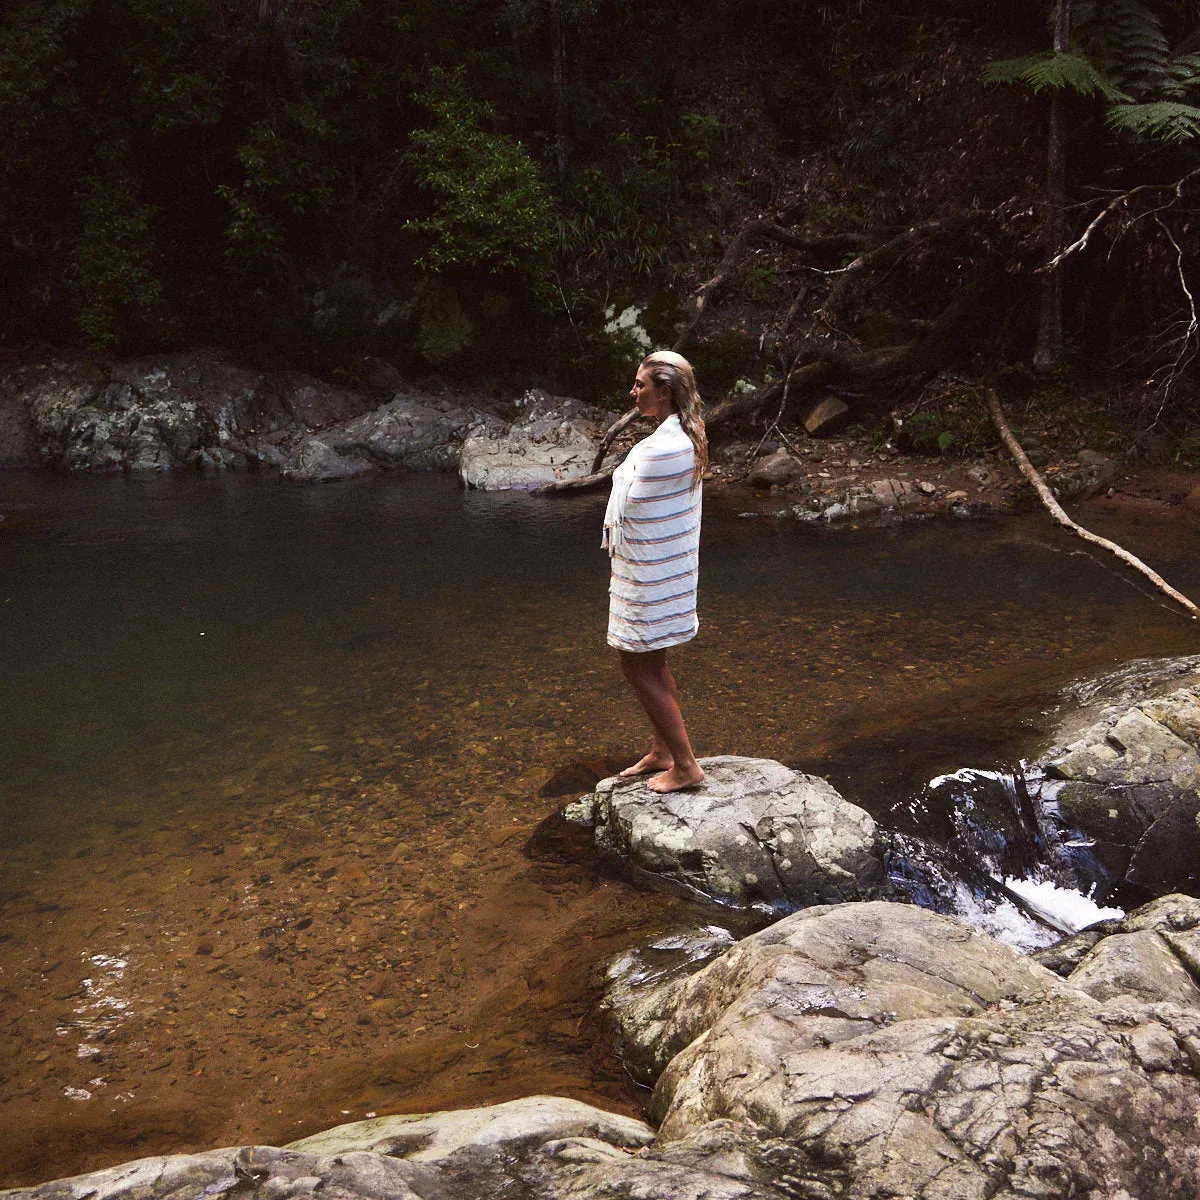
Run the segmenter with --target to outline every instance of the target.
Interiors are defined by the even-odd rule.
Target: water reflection
[[[450,480],[418,475],[299,490],[259,478],[75,479],[1,478],[0,645],[6,683],[0,719],[0,987],[4,988],[0,1176],[13,1183],[153,1152],[255,1140],[277,1142],[369,1112],[414,1111],[554,1091],[630,1110],[636,1106],[594,1025],[594,964],[658,931],[712,916],[610,878],[579,850],[529,842],[565,787],[628,757],[642,741],[641,722],[603,646],[607,574],[596,531],[604,499],[462,495]],[[1066,678],[1133,655],[1190,650],[1191,629],[1033,520],[831,535],[792,524],[736,520],[739,506],[713,498],[706,523],[700,637],[677,658],[698,750],[772,756],[823,774],[885,821],[926,833],[948,816],[928,799],[908,813],[886,814],[933,775],[1018,754],[1034,717]],[[1185,588],[1200,582],[1186,539],[1153,531],[1155,558]]]

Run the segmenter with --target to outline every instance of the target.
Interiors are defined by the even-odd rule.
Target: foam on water
[[[1008,877],[1003,881],[1007,887],[1075,932],[1102,920],[1125,917],[1125,911],[1119,908],[1101,908],[1091,898],[1091,893],[1085,895],[1077,890],[1061,888],[1050,882]]]

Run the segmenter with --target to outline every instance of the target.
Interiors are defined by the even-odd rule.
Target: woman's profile
[[[619,651],[621,669],[653,727],[650,750],[621,774],[625,778],[652,773],[648,786],[658,792],[673,792],[701,784],[705,775],[695,758],[679,705],[677,686],[667,662],[667,649],[692,639],[698,631],[696,603],[703,475],[707,464],[707,441],[693,369],[686,359],[670,350],[650,354],[639,367],[630,393],[641,413],[659,423],[653,434],[636,444],[616,471],[605,517],[603,543],[611,558],[608,643]]]

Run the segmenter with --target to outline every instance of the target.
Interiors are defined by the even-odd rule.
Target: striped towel
[[[649,437],[638,443],[615,473],[606,516],[603,543],[611,556],[608,644],[619,649],[638,652],[662,649],[691,640],[699,630],[696,609],[701,511],[701,485],[691,486],[695,451],[676,414],[668,416]]]

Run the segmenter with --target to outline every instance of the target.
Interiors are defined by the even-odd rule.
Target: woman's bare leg
[[[629,778],[652,773],[656,774],[669,769],[675,764],[671,751],[656,727],[652,724],[653,735],[651,749],[633,765],[620,772],[621,777]],[[669,667],[666,663],[664,650],[663,674],[670,695],[678,708],[678,689]],[[628,681],[629,677],[623,665],[621,670]],[[638,658],[644,657],[639,654]]]
[[[678,690],[666,661],[666,650],[639,653],[619,651],[622,674],[633,689],[654,730],[651,752],[628,770],[627,774],[643,773],[660,766],[662,771],[652,778],[649,785],[654,791],[671,792],[703,782],[704,773],[695,758],[678,702]]]

